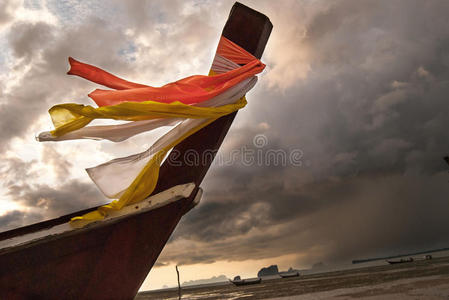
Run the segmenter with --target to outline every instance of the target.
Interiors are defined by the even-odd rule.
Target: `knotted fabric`
[[[239,46],[225,38],[221,37],[209,76],[195,75],[158,87],[154,87],[127,81],[94,66],[69,58],[70,68],[68,74],[79,76],[112,89],[110,90],[97,89],[88,95],[99,107],[71,103],[55,105],[49,111],[55,130],[48,132],[42,132],[38,137],[38,141],[57,141],[79,139],[109,140],[119,142],[137,134],[164,126],[176,126],[160,138],[146,151],[126,157],[118,158],[86,170],[90,177],[98,187],[107,197],[117,199],[85,215],[73,218],[71,222],[76,228],[94,221],[101,220],[112,210],[119,210],[125,206],[141,201],[152,193],[157,183],[160,165],[167,152],[186,138],[220,117],[231,113],[246,106],[245,94],[257,83],[256,74],[262,71],[265,65],[252,55]],[[94,119],[111,119],[131,122],[117,125],[87,126]]]

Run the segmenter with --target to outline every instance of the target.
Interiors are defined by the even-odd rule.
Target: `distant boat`
[[[413,262],[414,260],[411,256],[410,258],[397,260],[388,260],[386,261],[390,264],[397,264],[402,263]]]
[[[257,284],[261,283],[262,279],[260,278],[244,279],[240,279],[240,276],[237,276],[233,279],[235,280],[228,280],[232,283],[237,286],[241,286],[248,285]]]
[[[300,275],[301,274],[297,271],[295,272],[291,272],[279,273],[279,275],[283,278],[299,277]]]

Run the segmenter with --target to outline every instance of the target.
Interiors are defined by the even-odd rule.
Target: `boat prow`
[[[223,116],[186,138],[173,149],[160,167],[157,184],[150,198],[142,203],[131,205],[124,210],[112,214],[104,220],[90,224],[82,228],[71,228],[68,222],[73,218],[94,211],[97,207],[84,210],[49,220],[0,233],[0,299],[133,299],[183,215],[195,206],[201,197],[202,192],[200,186],[236,115],[236,111],[228,115]],[[257,58],[261,58],[273,26],[268,17],[240,3],[235,2],[221,36],[236,44]],[[194,164],[186,159],[193,153],[202,159]],[[253,281],[244,280],[241,285],[260,283],[260,279]]]
[[[5,239],[0,240],[0,255],[17,246],[24,247],[29,244],[43,242],[50,237],[53,238],[59,238],[60,236],[69,234],[76,231],[80,228],[92,228],[98,226],[103,226],[111,223],[120,221],[120,219],[132,217],[144,213],[148,212],[190,196],[195,188],[194,182],[182,185],[178,185],[169,189],[149,197],[139,203],[127,206],[120,210],[112,212],[106,217],[103,220],[91,223],[85,226],[79,226],[79,228],[75,228],[68,222],[26,234],[20,235]],[[202,196],[202,189],[199,189],[192,203],[196,206],[199,203]]]
[[[3,247],[0,252],[0,299],[35,299],[45,295],[46,299],[69,299],[127,299],[134,297],[150,269],[153,265],[180,219],[201,197],[201,190],[194,185],[188,184],[172,188],[148,198],[146,202],[127,208],[128,214],[121,213],[106,220],[97,222],[80,229],[71,228],[67,223],[33,232],[25,235],[19,235],[2,241]],[[118,283],[112,288],[107,287],[113,282]]]

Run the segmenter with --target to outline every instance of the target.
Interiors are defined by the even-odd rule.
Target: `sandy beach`
[[[183,288],[183,299],[280,299],[284,300],[293,299],[391,299],[449,299],[449,257],[442,257],[429,260],[417,260],[413,262],[391,265],[386,264],[381,266],[368,267],[301,276],[296,278],[263,280],[261,284],[241,287],[236,287],[230,284],[224,284],[215,286]],[[177,290],[167,290],[163,291],[140,292],[135,299],[178,299]]]

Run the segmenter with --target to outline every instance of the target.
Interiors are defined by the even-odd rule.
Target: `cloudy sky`
[[[242,1],[265,14],[272,20],[274,28],[262,60],[268,66],[248,96],[249,104],[238,115],[219,154],[220,161],[213,166],[202,185],[205,191],[201,204],[183,218],[144,284],[143,289],[172,285],[176,282],[175,264],[179,264],[183,281],[226,275],[254,276],[261,267],[277,263],[282,270],[289,267],[306,268],[319,261],[329,264],[348,263],[352,259],[449,246],[449,172],[442,157],[449,154],[449,21],[447,17],[449,2],[445,0],[303,1]],[[97,86],[84,80],[66,75],[68,56],[96,65],[127,79],[156,86],[194,74],[207,74],[219,36],[234,1],[32,1],[0,0],[0,231],[10,229],[103,203],[105,199],[90,181],[84,169],[113,158],[145,150],[162,131],[140,135],[121,143],[82,141],[39,143],[33,139],[38,132],[53,128],[46,110],[53,105],[64,102],[91,104],[87,94]],[[285,154],[286,161],[235,159],[229,163],[230,152],[248,150],[265,158],[270,151]]]

